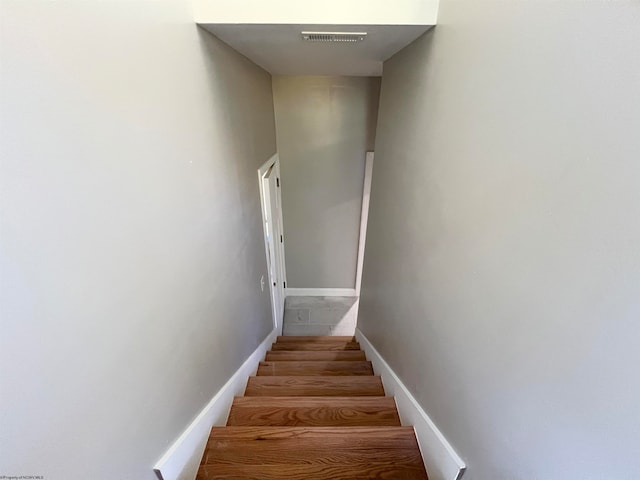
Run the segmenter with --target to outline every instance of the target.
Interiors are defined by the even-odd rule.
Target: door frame
[[[370,202],[372,179],[373,166],[375,155],[375,151],[367,151],[365,158],[365,172],[363,188],[363,193],[360,224],[358,252],[355,287],[355,296],[359,297],[361,293],[361,289],[366,241],[368,219]]]
[[[280,163],[277,152],[258,169],[258,179],[260,195],[262,227],[263,227],[263,237],[265,249],[265,259],[267,263],[267,267],[269,270],[270,246],[266,236],[268,235],[266,224],[267,219],[266,212],[270,204],[264,184],[266,175],[272,167],[277,177],[279,186],[276,193],[277,198],[280,208],[277,209],[277,219],[279,228],[279,232],[282,237],[280,243],[274,238],[274,248],[277,252],[277,261],[276,265],[281,281],[274,287],[270,277],[270,272],[267,271],[274,329],[275,328],[282,332],[284,312],[284,305],[286,290],[286,268],[284,250],[284,234],[282,210]],[[282,300],[281,305],[277,305],[276,300],[278,291]]]

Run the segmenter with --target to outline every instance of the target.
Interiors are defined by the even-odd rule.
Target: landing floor
[[[358,297],[309,297],[295,296],[286,298],[283,328],[283,335],[327,335],[350,336],[355,334],[358,303]]]

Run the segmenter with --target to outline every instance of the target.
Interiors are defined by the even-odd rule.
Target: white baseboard
[[[357,296],[355,288],[354,289],[340,288],[286,288],[285,291],[285,296],[334,296],[353,297]]]
[[[235,373],[229,380],[214,396],[194,420],[154,466],[154,471],[160,480],[194,480],[202,457],[211,428],[215,425],[225,425],[234,396],[243,395],[248,377],[256,372],[259,362],[264,359],[266,352],[275,340],[278,333],[277,329],[274,329]]]
[[[360,330],[356,328],[356,337],[366,354],[367,359],[371,361],[376,374],[381,375],[386,394],[395,398],[402,424],[414,427],[417,439],[430,480],[458,480],[463,476],[466,466],[463,460],[459,457],[443,435],[420,405],[379,353]]]

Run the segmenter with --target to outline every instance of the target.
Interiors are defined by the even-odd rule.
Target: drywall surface
[[[201,26],[266,70],[274,75],[372,76],[381,76],[383,72],[383,62],[408,45],[428,30],[431,26],[417,25],[343,25],[337,26],[296,24],[201,24]],[[300,34],[304,31],[336,31],[344,32],[366,32],[366,40],[359,42],[313,42],[305,41]]]
[[[444,1],[440,7],[439,26],[385,63],[359,321],[359,326],[405,383],[467,464],[466,478],[477,480],[564,480],[570,478],[597,480],[631,480],[640,478],[640,377],[637,372],[640,361],[640,139],[640,4],[634,2]]]
[[[271,0],[267,6],[260,0],[194,0],[195,19],[198,23],[261,24],[333,24],[338,25],[353,24],[390,25],[433,25],[437,22],[438,0],[398,0],[391,2],[384,0],[351,0],[347,2],[336,0],[328,0],[321,2],[282,0]]]
[[[380,83],[380,77],[282,76],[274,76],[273,85],[278,149],[281,163],[283,214],[288,288],[355,288],[360,223],[366,152],[374,146]]]
[[[156,479],[151,467],[272,329],[268,289],[261,293],[260,276],[267,276],[256,169],[276,151],[270,76],[192,23],[189,2],[106,1],[100,2],[1,2],[1,113],[0,392],[0,476],[42,475],[47,480],[88,479]]]

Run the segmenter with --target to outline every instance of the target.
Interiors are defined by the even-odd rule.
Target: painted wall
[[[151,467],[272,329],[268,289],[261,293],[260,278],[267,275],[256,168],[276,152],[271,76],[194,25],[187,1],[2,2],[1,23],[1,187],[0,318],[0,475],[42,475],[48,480],[81,479],[156,479]]]
[[[322,2],[313,2],[286,0],[271,0],[267,9],[261,0],[194,0],[194,6],[197,23],[237,23],[280,24],[336,24],[407,25],[435,25],[437,17],[438,0],[398,0],[391,2],[384,0],[351,0],[347,3],[337,0],[326,0]]]
[[[640,360],[640,95],[640,5],[636,2],[569,2],[444,0],[440,6],[439,27],[385,63],[359,324],[470,467],[464,478],[479,480],[562,480],[570,478],[630,480],[640,478],[640,382],[637,370]]]
[[[274,76],[273,85],[278,149],[281,163],[283,214],[288,288],[355,288],[355,282],[366,151],[374,147],[380,84],[380,78],[367,77]]]

